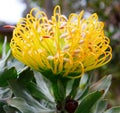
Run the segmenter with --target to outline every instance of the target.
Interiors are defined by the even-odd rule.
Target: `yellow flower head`
[[[60,7],[57,5],[54,9],[53,15],[50,20],[47,17],[45,13],[35,8],[33,8],[29,14],[27,14],[26,18],[22,18],[18,23],[14,30],[13,37],[10,44],[12,51],[14,57],[25,64],[38,71],[42,72],[49,71],[53,73],[54,75],[58,75],[77,78],[78,77],[79,77],[85,72],[101,66],[109,62],[112,56],[111,52],[112,52],[111,48],[109,44],[110,43],[109,39],[105,36],[103,28],[104,27],[104,23],[98,21],[98,17],[97,14],[93,14],[88,18],[83,18],[83,11],[79,14],[74,14],[76,13],[71,14],[68,18],[64,15],[61,14]]]

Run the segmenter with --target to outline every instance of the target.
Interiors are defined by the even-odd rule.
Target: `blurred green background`
[[[111,45],[113,50],[113,57],[110,63],[100,68],[93,71],[92,73],[98,76],[96,76],[92,79],[95,81],[104,76],[110,74],[112,74],[113,78],[111,87],[110,91],[108,95],[111,99],[110,101],[109,99],[110,105],[110,106],[115,105],[120,105],[120,0],[15,0],[25,4],[25,7],[23,12],[22,13],[22,17],[25,17],[28,12],[34,7],[37,7],[46,12],[49,18],[51,17],[53,10],[54,6],[58,4],[61,6],[62,12],[64,14],[67,16],[71,13],[78,13],[82,10],[86,11],[85,12],[85,15],[88,16],[92,13],[97,13],[100,21],[104,21],[105,25],[105,34],[109,37],[111,41]],[[13,29],[9,28],[6,29],[2,27],[7,24],[14,25],[16,24],[16,22],[12,22],[10,23],[3,20],[0,20],[0,54],[2,50],[1,44],[2,45],[4,39],[4,35],[8,37],[8,47],[7,47],[9,50],[9,43],[12,36]],[[4,10],[8,7],[5,7],[6,8],[2,10],[4,14]],[[5,3],[8,4],[8,2]],[[16,9],[15,9],[16,11],[18,10]],[[16,16],[15,14],[14,17]],[[9,1],[11,0],[7,0]],[[1,16],[1,12],[0,14]]]

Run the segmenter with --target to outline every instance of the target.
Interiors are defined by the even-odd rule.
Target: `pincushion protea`
[[[13,37],[10,44],[12,51],[13,56],[20,61],[34,69],[41,72],[47,71],[52,73],[54,75],[61,76],[72,77],[76,78],[79,77],[85,72],[101,66],[107,63],[111,60],[112,55],[112,51],[110,46],[109,43],[110,43],[109,38],[105,36],[103,28],[105,23],[98,21],[98,17],[96,13],[92,14],[89,18],[83,18],[83,11],[79,14],[74,14],[76,13],[71,14],[68,18],[64,15],[61,14],[60,7],[56,6],[54,9],[53,15],[50,20],[47,17],[45,13],[35,8],[33,8],[29,14],[27,14],[26,18],[22,18],[18,23],[14,30]]]

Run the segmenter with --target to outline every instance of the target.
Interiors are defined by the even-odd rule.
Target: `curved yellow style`
[[[32,68],[38,71],[42,72],[46,71],[50,71],[55,75],[59,75],[63,76],[76,78],[79,77],[85,72],[101,66],[102,66],[110,61],[112,57],[112,50],[109,44],[110,42],[109,38],[105,36],[103,28],[105,23],[98,21],[98,17],[97,14],[93,14],[88,18],[83,18],[83,12],[82,10],[80,14],[74,14],[76,13],[71,14],[68,18],[64,15],[61,14],[60,6],[56,6],[54,9],[53,15],[50,20],[47,17],[45,13],[35,8],[33,8],[29,14],[27,14],[26,18],[22,18],[18,23],[14,30],[13,35],[13,37],[10,44],[13,56],[20,61]]]

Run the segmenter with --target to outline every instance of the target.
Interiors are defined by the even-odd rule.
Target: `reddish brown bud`
[[[69,113],[74,113],[76,109],[78,106],[78,102],[72,99],[70,99],[66,101],[65,108],[68,112]]]
[[[15,28],[15,26],[9,25],[5,25],[2,27],[7,28]]]

